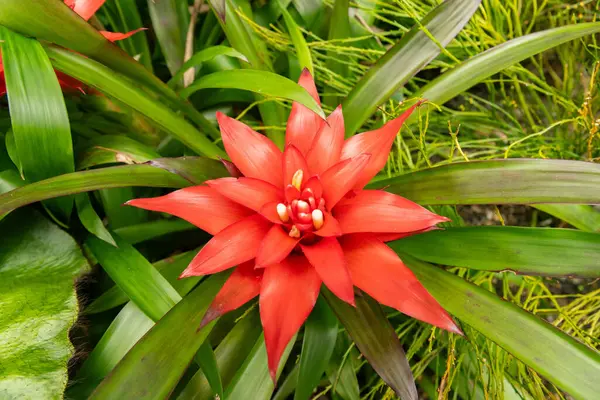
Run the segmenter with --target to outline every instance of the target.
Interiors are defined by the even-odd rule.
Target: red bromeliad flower
[[[396,135],[416,105],[378,130],[362,133],[344,141],[344,122],[340,105],[325,121],[304,106],[294,102],[287,126],[285,152],[281,152],[270,140],[238,121],[218,112],[217,117],[226,151],[243,176],[212,180],[203,185],[182,189],[161,197],[131,200],[127,204],[145,209],[169,213],[184,219],[214,235],[193,260],[181,277],[212,274],[237,266],[212,303],[204,318],[203,324],[241,306],[258,295],[261,319],[264,330],[270,370],[273,380],[283,351],[313,309],[323,283],[344,302],[354,305],[354,285],[383,304],[448,331],[461,333],[453,320],[417,280],[413,274],[384,242],[427,230],[447,220],[402,197],[379,190],[363,190],[364,186],[384,167]],[[315,83],[306,69],[298,82],[319,102]]]
[[[87,21],[91,18],[100,7],[104,4],[106,0],[64,0],[64,3],[80,16]],[[63,89],[72,89],[80,91],[83,91],[83,87],[82,83],[59,71],[55,71],[59,82]],[[108,40],[112,42],[125,39],[146,28],[141,28],[125,33],[117,33],[105,31],[100,31],[101,34]],[[2,63],[1,52],[0,55],[0,97],[6,93],[6,84],[4,74],[4,68]]]

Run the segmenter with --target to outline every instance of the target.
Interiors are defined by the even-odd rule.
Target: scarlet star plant
[[[416,318],[455,333],[462,333],[449,315],[426,290],[396,254],[384,242],[428,230],[447,220],[404,198],[381,190],[365,190],[364,186],[384,167],[396,135],[417,104],[379,129],[362,133],[344,141],[344,121],[341,105],[325,121],[300,103],[294,103],[287,125],[285,150],[281,152],[271,141],[242,123],[221,113],[217,115],[225,149],[242,176],[212,180],[203,185],[182,189],[161,197],[130,200],[127,204],[144,209],[169,213],[184,219],[214,235],[183,272],[181,278],[212,274],[236,267],[206,313],[203,325],[259,296],[260,313],[265,336],[270,374],[274,380],[279,361],[289,341],[300,328],[314,307],[322,284],[343,301],[354,305],[354,286],[364,291],[381,303]],[[318,103],[319,98],[312,76],[305,69],[298,81]]]

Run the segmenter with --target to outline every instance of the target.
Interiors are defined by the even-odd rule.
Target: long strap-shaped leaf
[[[55,68],[97,89],[102,92],[119,100],[141,113],[171,134],[197,153],[212,157],[226,155],[223,151],[182,117],[178,115],[163,104],[149,95],[130,81],[119,75],[109,68],[95,61],[72,52],[53,46],[47,46],[46,50]]]
[[[395,45],[370,69],[349,94],[343,103],[346,136],[352,135],[375,111],[377,107],[387,99],[421,69],[437,56],[441,50],[439,45],[446,46],[461,30],[469,20],[480,4],[480,0],[447,0],[434,9],[421,21],[402,37],[400,41]],[[434,37],[438,43],[434,42],[424,30]]]
[[[459,94],[464,92],[490,76],[506,68],[527,58],[551,48],[586,35],[600,32],[600,23],[582,23],[547,30],[531,34],[508,41],[473,57],[430,82],[414,95],[437,104],[443,104]]]
[[[452,164],[428,169],[378,181],[370,185],[371,188],[384,188],[388,191],[401,195],[421,204],[522,204],[555,203],[596,204],[600,203],[600,165],[588,162],[559,160],[515,159],[479,161]]]
[[[35,182],[74,171],[73,148],[69,120],[62,92],[56,76],[42,46],[37,41],[23,37],[0,26],[0,39],[2,43],[2,60],[5,70],[12,129],[16,154],[20,169],[28,181]],[[58,213],[62,219],[68,219],[73,205],[73,197],[60,198],[46,202],[50,209]]]
[[[428,290],[440,303],[443,307],[462,321],[470,325],[514,355],[526,364],[539,372],[556,385],[578,399],[595,399],[600,391],[600,354],[544,321],[516,306],[503,300],[490,292],[441,269],[406,256],[401,255],[402,259]]]
[[[210,277],[204,284],[198,287],[176,305],[135,345],[119,363],[108,377],[99,385],[90,398],[95,399],[164,399],[172,391],[191,360],[191,356],[197,351],[204,342],[214,322],[201,329],[200,324],[208,307],[225,280],[228,274],[221,273]]]
[[[389,243],[394,250],[404,252],[426,261],[440,264],[484,270],[510,270],[524,274],[557,276],[566,275],[574,275],[590,277],[600,277],[600,234],[567,229],[487,226],[480,227],[448,228],[442,231],[434,231],[410,237]]]
[[[227,176],[227,172],[221,163],[215,160],[198,157],[186,157],[178,159],[161,159],[153,160],[151,165],[132,165],[104,168],[67,174],[24,186],[4,194],[0,195],[0,218],[15,209],[32,203],[51,198],[101,189],[134,186],[181,188],[202,182],[206,180]]]
[[[340,300],[325,288],[323,292],[327,301],[340,320],[359,349],[382,379],[393,389],[400,398],[407,400],[417,400],[418,396],[412,373],[404,352],[396,334],[386,317],[380,305],[365,294],[356,297],[356,307],[351,306]]]

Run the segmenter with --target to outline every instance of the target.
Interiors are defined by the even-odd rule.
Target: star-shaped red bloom
[[[100,7],[104,4],[106,0],[64,0],[64,3],[86,21],[90,19]],[[63,89],[70,90],[75,90],[83,92],[84,85],[77,80],[59,71],[55,71],[60,85]],[[141,28],[125,33],[117,33],[105,31],[100,31],[101,34],[108,40],[112,42],[125,39],[146,28]],[[1,54],[0,52],[0,97],[6,93],[6,83],[4,73],[4,69]]]
[[[238,121],[219,113],[217,117],[226,152],[244,177],[216,179],[157,198],[131,200],[127,204],[146,209],[169,213],[189,221],[214,236],[201,250],[181,276],[185,277],[211,274],[236,267],[208,310],[204,324],[258,296],[271,374],[274,380],[280,358],[287,344],[310,314],[323,284],[342,300],[354,306],[354,287],[361,289],[383,304],[416,318],[453,332],[461,332],[451,318],[388,246],[384,242],[427,230],[447,220],[402,197],[379,190],[363,190],[364,186],[384,167],[396,135],[416,105],[381,128],[344,140],[344,123],[341,105],[324,121],[304,106],[294,102],[287,126],[285,151],[281,152],[270,140]],[[315,83],[306,69],[298,82],[319,102]]]

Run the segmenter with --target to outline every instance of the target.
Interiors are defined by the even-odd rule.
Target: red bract
[[[206,185],[183,189],[159,198],[130,200],[127,204],[146,209],[170,213],[187,220],[215,236],[201,250],[180,277],[211,274],[238,266],[215,298],[204,319],[204,324],[258,296],[271,374],[274,380],[280,358],[287,344],[309,315],[317,299],[322,283],[346,303],[354,305],[354,287],[361,289],[383,304],[439,327],[457,333],[461,333],[451,318],[417,280],[413,274],[384,242],[428,230],[447,220],[402,197],[387,192],[362,189],[384,166],[397,133],[416,105],[379,129],[357,135],[344,141],[344,122],[340,106],[324,121],[304,106],[294,102],[287,127],[285,151],[281,152],[270,140],[238,121],[219,113],[217,117],[226,152],[244,177],[207,180]],[[319,98],[311,75],[305,69],[299,82],[319,103]]]
[[[87,21],[92,17],[99,8],[103,5],[106,0],[64,0],[64,3],[74,11],[81,17]],[[68,90],[72,90],[83,91],[83,84],[77,80],[59,71],[55,71],[59,82],[62,88]],[[105,31],[100,31],[101,34],[108,40],[112,42],[125,39],[146,28],[141,28],[125,33],[116,33]],[[6,93],[6,84],[4,74],[4,68],[2,63],[1,52],[0,55],[0,97]]]

